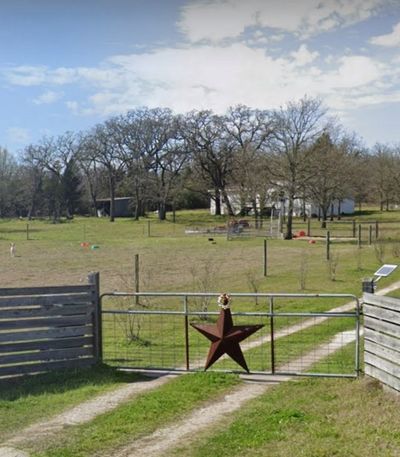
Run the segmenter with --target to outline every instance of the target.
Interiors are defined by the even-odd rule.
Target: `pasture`
[[[19,287],[30,285],[78,284],[85,281],[88,271],[100,271],[102,292],[117,290],[132,290],[134,282],[134,254],[140,254],[140,291],[202,291],[253,292],[255,287],[261,292],[318,292],[327,291],[334,292],[359,293],[361,278],[371,275],[382,262],[395,263],[400,256],[400,225],[385,220],[386,225],[380,228],[380,242],[369,246],[365,234],[362,249],[358,248],[356,241],[332,241],[331,252],[336,265],[326,262],[324,238],[316,238],[316,244],[310,245],[304,238],[290,241],[268,240],[268,278],[263,278],[263,237],[241,238],[230,241],[223,235],[205,235],[201,236],[185,235],[185,227],[204,225],[212,227],[226,223],[223,218],[215,219],[203,211],[177,213],[176,224],[170,221],[158,222],[155,217],[138,221],[118,219],[112,224],[105,219],[89,218],[77,218],[57,224],[44,220],[29,221],[29,241],[26,234],[27,220],[0,220],[0,274],[2,286]],[[10,259],[9,242],[16,242],[16,257]],[[312,220],[312,231],[322,235],[318,221]],[[99,247],[94,249],[80,247],[84,241]],[[296,230],[304,227],[303,221],[296,221]],[[368,218],[377,219],[380,214],[368,214]],[[395,272],[390,281],[400,277],[400,272]],[[347,222],[347,230],[352,224]]]
[[[158,222],[155,217],[139,220],[117,219],[113,224],[104,219],[78,218],[57,224],[44,220],[30,221],[28,234],[26,220],[0,220],[0,266],[1,287],[23,287],[29,285],[61,285],[85,283],[89,271],[100,271],[101,292],[133,291],[135,282],[134,257],[139,253],[140,263],[139,291],[188,292],[344,293],[361,295],[361,279],[371,276],[382,263],[398,263],[400,255],[400,225],[395,222],[400,213],[383,214],[372,210],[356,218],[365,227],[380,221],[379,240],[368,243],[368,228],[363,229],[363,242],[361,247],[347,235],[353,221],[342,221],[338,227],[327,227],[338,237],[333,236],[330,261],[326,261],[326,245],[318,221],[311,221],[316,243],[311,244],[304,238],[287,241],[268,238],[267,277],[263,276],[263,237],[239,237],[232,240],[219,234],[185,235],[187,227],[216,227],[226,223],[225,219],[212,217],[202,211],[177,213],[176,221]],[[339,441],[342,450],[334,455],[369,455],[381,429],[391,443],[380,455],[394,455],[400,440],[391,426],[389,417],[400,419],[398,408],[385,405],[389,400],[376,385],[363,381],[317,379],[286,383],[273,389],[251,403],[237,416],[215,426],[212,434],[202,433],[172,451],[171,455],[210,455],[210,449],[216,449],[213,455],[230,455],[238,450],[255,455],[294,455],[321,456],[331,455]],[[113,455],[113,449],[175,420],[201,405],[204,399],[216,399],[242,382],[234,375],[197,373],[170,383],[82,426],[73,426],[65,433],[25,447],[38,456],[69,456]],[[50,375],[39,375],[39,384],[27,381],[17,387],[1,383],[0,388],[0,411],[12,411],[15,421],[28,425],[105,391],[112,391],[116,386],[140,380],[138,375],[123,375],[98,369],[78,372],[65,379]],[[316,325],[316,330],[299,332],[300,345],[284,337],[279,352],[282,362],[294,359],[317,343],[326,342],[337,333],[352,328],[353,322],[343,321]],[[281,301],[277,306],[282,311],[324,311],[344,303],[333,299],[328,301],[292,300]],[[354,350],[350,346],[313,365],[312,370],[350,367]],[[357,413],[365,417],[369,433],[356,433],[357,451],[343,441],[358,424]],[[233,302],[233,311],[255,311],[266,305],[247,299]],[[134,305],[134,299],[110,298],[104,301],[104,308],[126,309]],[[161,305],[171,310],[180,308],[182,303],[169,299],[162,301],[150,299],[146,304],[149,308]],[[255,369],[261,370],[267,368],[256,359],[259,348],[246,351],[246,358],[255,360]],[[0,422],[0,436],[12,436],[13,422]],[[381,288],[400,279],[400,269],[378,283]],[[202,357],[209,344],[200,337],[196,341],[197,357]],[[135,344],[128,347],[142,357],[146,357],[147,345]],[[164,323],[165,343],[175,338],[171,327]],[[283,319],[277,323],[277,331],[294,323]],[[368,412],[369,405],[381,412],[381,420]],[[9,242],[16,243],[16,257],[10,257]],[[145,325],[141,335],[145,341],[151,336]],[[111,350],[112,343],[105,335],[105,352]],[[227,369],[236,368],[229,360],[220,366]],[[296,230],[305,229],[304,223],[296,219]],[[207,304],[209,311],[219,311],[212,301]],[[161,328],[156,326],[151,330],[158,335]],[[311,395],[315,400],[311,406],[309,401]],[[258,429],[256,436],[248,431]],[[191,306],[202,306],[194,301]]]

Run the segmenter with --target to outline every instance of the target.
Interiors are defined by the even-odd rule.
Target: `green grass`
[[[133,382],[140,379],[139,375],[131,373],[125,373],[119,372],[112,368],[104,366],[99,366],[90,369],[82,370],[72,370],[65,372],[52,373],[23,378],[22,380],[14,380],[0,382],[0,439],[4,439],[7,435],[32,423],[58,413],[69,407],[74,406],[99,394],[113,389],[122,384]]]
[[[382,390],[378,383],[369,379],[347,380],[313,378],[286,382],[268,391],[262,396],[250,402],[236,415],[215,426],[211,429],[166,455],[185,457],[225,457],[235,456],[276,457],[297,456],[310,457],[363,457],[367,456],[394,457],[400,449],[400,433],[397,425],[400,420],[400,406],[398,398]],[[343,361],[352,357],[352,348],[346,347],[330,357],[330,364],[339,369]]]
[[[0,260],[5,267],[2,276],[3,282],[9,286],[79,283],[85,282],[88,271],[100,271],[102,291],[132,289],[134,282],[133,274],[134,254],[140,254],[140,290],[185,291],[201,291],[205,289],[217,291],[254,291],[249,283],[249,276],[256,280],[259,291],[300,292],[300,270],[302,257],[307,256],[307,275],[304,292],[319,292],[323,291],[359,293],[361,280],[365,276],[371,275],[380,264],[376,257],[373,246],[364,245],[362,249],[358,249],[355,243],[333,241],[332,252],[339,255],[336,281],[330,281],[325,256],[325,243],[322,239],[312,246],[303,240],[284,241],[268,240],[268,278],[263,278],[263,238],[247,238],[228,242],[225,236],[215,236],[216,244],[209,243],[207,236],[185,236],[184,229],[190,220],[218,226],[221,220],[201,211],[177,212],[177,221],[174,225],[171,221],[160,222],[152,218],[135,221],[131,219],[118,219],[112,224],[107,219],[89,218],[78,218],[58,224],[37,220],[29,222],[31,240],[26,240],[26,221],[14,220],[0,220]],[[392,240],[385,244],[385,261],[396,263],[399,254],[398,242]],[[9,259],[9,241],[17,242],[17,258]],[[79,246],[83,240],[99,246],[95,251]],[[147,232],[149,220],[151,225],[151,237]]]
[[[350,293],[360,295],[362,278],[372,275],[381,263],[373,246],[364,245],[359,250],[354,242],[333,242],[331,252],[339,257],[335,282],[330,278],[325,257],[325,243],[323,239],[312,245],[303,240],[268,240],[268,277],[263,278],[263,240],[259,238],[244,238],[229,242],[224,236],[215,236],[216,244],[211,244],[205,236],[185,236],[184,227],[200,225],[212,227],[222,225],[226,219],[212,217],[204,211],[178,212],[176,223],[170,221],[160,222],[153,217],[137,221],[118,218],[114,224],[104,219],[78,218],[58,224],[42,221],[30,221],[30,241],[26,240],[26,221],[0,220],[0,257],[3,287],[34,285],[75,284],[85,283],[88,271],[99,271],[101,275],[101,291],[132,290],[134,282],[133,273],[134,254],[140,254],[140,290],[145,291],[178,291],[253,292],[249,277],[257,281],[259,292]],[[60,384],[62,390],[63,381],[43,378],[42,387],[26,381],[24,393],[16,394],[13,400],[5,398],[0,405],[8,414],[1,414],[0,423],[4,433],[60,411],[120,382],[115,379],[103,383],[95,375],[91,381],[72,388],[67,387],[61,392],[47,392],[49,386]],[[105,330],[105,354],[112,350],[112,339],[115,331],[125,358],[131,357],[149,365],[168,364],[183,365],[183,324],[181,320],[157,322],[143,319],[139,344],[128,342],[123,328],[117,322]],[[280,361],[298,357],[315,345],[331,338],[335,332],[349,328],[345,321],[336,320],[330,324],[324,324],[317,329],[280,340],[277,349]],[[380,213],[372,209],[367,214],[357,215],[358,222],[380,220],[382,236],[386,239],[384,245],[384,263],[398,263],[400,251],[395,220],[400,220],[400,212]],[[276,300],[276,311],[321,311],[340,305],[344,301]],[[130,433],[144,434],[163,423],[162,403],[159,409],[155,408],[148,418],[136,420],[133,432],[130,428],[123,437],[113,433],[108,446],[113,446],[125,440]],[[269,362],[269,345],[246,352],[251,369],[263,369]],[[193,331],[190,336],[193,347],[192,358],[205,358],[209,342]],[[267,301],[255,306],[254,300],[233,300],[232,311],[269,310]],[[183,309],[182,301],[152,299],[145,305],[152,309]],[[80,453],[92,445],[82,443],[73,447],[71,443],[81,439],[76,437],[61,445]],[[276,416],[285,423],[307,423],[307,414],[302,420],[293,415]],[[105,299],[104,308],[126,308],[132,304]],[[400,268],[388,278],[379,281],[380,288],[400,278]],[[304,291],[300,286],[301,264],[306,256],[306,278]],[[17,258],[11,259],[9,255],[9,241],[17,242]],[[336,370],[330,359],[312,370]],[[348,365],[341,350],[337,355],[339,371]],[[84,240],[100,246],[97,250],[84,249],[79,245]],[[96,425],[88,425],[88,436],[96,442],[97,436]],[[305,381],[309,397],[313,395],[314,381]],[[179,417],[180,412],[171,407],[171,416],[166,417],[166,421]],[[312,220],[312,233],[321,232],[318,221]],[[276,323],[277,330],[290,323],[279,319]],[[130,412],[121,417],[121,423],[130,422]],[[200,304],[193,301],[189,304],[192,311],[199,308]],[[344,234],[351,224],[338,224]],[[217,311],[216,303],[210,301],[208,310]],[[295,229],[305,229],[301,221],[296,220]],[[60,448],[49,455],[62,457]],[[202,391],[205,397],[213,390],[206,387]],[[196,400],[184,407],[189,409],[198,404]],[[71,434],[80,435],[81,426]],[[134,418],[143,417],[137,412],[132,412]],[[264,452],[263,444],[254,452]],[[289,412],[297,409],[287,404]],[[283,394],[291,396],[289,389]],[[97,439],[102,440],[103,431]],[[150,221],[150,237],[148,231]]]
[[[150,433],[166,423],[170,423],[187,412],[198,407],[205,402],[210,402],[239,383],[237,376],[207,373],[199,373],[197,374],[189,374],[172,380],[155,391],[145,393],[126,403],[115,410],[99,416],[88,424],[70,428],[56,441],[48,443],[46,449],[38,450],[31,455],[35,457],[84,457],[96,454],[101,451],[105,452],[129,442],[139,437]]]

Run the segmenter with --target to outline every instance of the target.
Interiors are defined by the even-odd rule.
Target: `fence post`
[[[362,228],[360,223],[358,226],[358,247],[361,248],[361,244],[362,232]]]
[[[369,225],[369,238],[368,240],[370,246],[372,243],[372,225]]]
[[[378,240],[379,234],[379,223],[377,220],[375,223],[375,239]]]
[[[26,239],[28,240],[30,239],[29,234],[29,225],[27,222],[26,227]]]
[[[273,318],[274,308],[273,297],[270,297],[270,343],[271,369],[271,373],[275,375],[275,359],[274,340],[274,316]]]
[[[151,235],[151,225],[150,227],[151,222],[149,221],[147,221],[148,225],[147,223],[147,236],[150,237]]]
[[[189,343],[189,329],[188,308],[188,302],[186,294],[184,297],[184,304],[185,320],[184,318],[185,326],[185,355],[186,369],[188,372],[190,368],[190,364]]]
[[[326,260],[329,260],[330,258],[330,231],[327,231],[326,234]]]
[[[308,218],[307,223],[307,236],[310,237],[311,235],[311,220],[312,219]]]
[[[139,270],[139,254],[135,254],[135,266],[134,264],[135,272],[135,292],[138,293],[139,293]],[[139,303],[139,297],[137,294],[135,297],[135,304],[138,305]]]
[[[352,233],[353,233],[352,237],[355,238],[356,238],[356,222],[354,219],[352,222]]]
[[[101,312],[100,289],[100,281],[98,272],[93,272],[88,275],[88,282],[92,287],[92,302],[94,306],[93,318],[93,322],[94,352],[94,357],[97,363],[98,362],[102,361],[103,356],[102,343],[102,316]]]
[[[263,258],[264,262],[263,269],[263,274],[265,278],[267,275],[267,241],[268,240],[264,239],[264,253]]]

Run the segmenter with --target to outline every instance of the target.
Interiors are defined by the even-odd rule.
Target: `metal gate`
[[[261,329],[240,344],[250,372],[260,374],[353,377],[358,376],[360,367],[359,351],[360,343],[360,304],[356,296],[348,294],[309,294],[231,293],[233,325],[264,325]],[[192,371],[203,370],[210,343],[206,338],[194,329],[190,324],[214,324],[219,316],[217,301],[218,293],[164,293],[148,292],[136,293],[114,292],[101,295],[102,318],[103,362],[122,368],[144,370]],[[223,356],[209,370],[238,372],[242,369],[229,357]]]

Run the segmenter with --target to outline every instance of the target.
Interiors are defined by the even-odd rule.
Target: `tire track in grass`
[[[156,388],[169,381],[174,375],[166,375],[151,381],[138,382],[118,389],[81,404],[47,421],[43,421],[32,425],[19,432],[19,434],[5,442],[0,449],[0,457],[27,457],[26,453],[18,450],[13,447],[42,438],[46,438],[61,431],[65,427],[69,425],[79,425],[90,421],[98,415],[111,410],[117,407],[128,399],[135,395],[148,390]],[[315,362],[317,357],[321,359],[341,348],[351,340],[350,332],[343,332],[336,335],[329,343],[315,349],[308,354],[283,366],[279,367],[280,371],[290,370],[290,365],[300,364],[303,370],[308,368]],[[310,319],[277,332],[274,338],[281,338],[325,321],[328,317],[320,317],[315,319]],[[242,350],[248,350],[270,341],[270,336],[266,336],[255,341],[242,344]],[[377,291],[376,295],[383,295],[400,288],[400,280],[388,286]],[[339,307],[331,309],[330,312],[344,312],[353,309],[356,302],[351,302]],[[246,384],[245,390],[251,399],[253,388],[256,396],[260,387],[256,384],[252,387]],[[279,376],[280,377],[269,377],[271,381],[281,382],[292,378]],[[166,442],[174,443],[173,433]],[[264,390],[272,384],[263,384]],[[159,430],[161,434],[164,429],[169,433],[168,428]],[[333,352],[331,344],[335,344]],[[124,455],[136,455],[134,454],[120,454]]]
[[[274,385],[294,378],[290,376],[266,376],[267,382],[248,381],[242,386],[226,396],[220,401],[194,411],[175,424],[160,429],[149,435],[135,441],[129,445],[102,456],[105,457],[137,457],[141,456],[152,457],[159,457],[173,449],[183,441],[199,432],[211,427],[232,416],[233,412],[241,408],[243,404],[261,395]],[[329,342],[319,346],[300,358],[291,363],[300,364],[303,369],[308,369],[315,363],[341,349],[346,345],[355,340],[355,331],[346,331],[336,334]],[[279,367],[280,371],[288,370],[290,366],[286,364]],[[257,379],[261,379],[261,374]]]
[[[165,375],[158,378],[135,382],[94,398],[68,410],[46,421],[40,421],[22,430],[15,436],[7,440],[0,449],[0,457],[7,456],[7,449],[11,449],[16,446],[39,440],[44,439],[61,431],[66,427],[73,425],[79,425],[90,421],[99,415],[114,409],[136,395],[160,387],[176,375]]]

